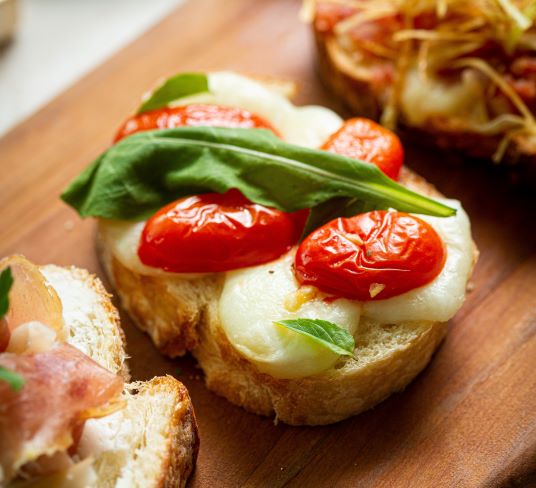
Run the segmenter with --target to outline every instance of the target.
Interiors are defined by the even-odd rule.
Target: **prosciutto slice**
[[[0,271],[10,266],[14,281],[9,294],[9,309],[5,317],[0,319],[0,352],[4,352],[8,345],[10,336],[14,329],[23,324],[32,321],[38,321],[46,325],[55,331],[59,340],[65,340],[68,334],[62,317],[62,303],[56,292],[46,281],[38,267],[20,255],[14,255],[0,260]]]
[[[49,455],[68,449],[73,443],[73,432],[79,431],[87,418],[99,415],[98,409],[118,397],[123,389],[123,379],[103,368],[77,349],[67,344],[58,344],[46,352],[19,355],[7,352],[0,354],[0,365],[16,372],[23,376],[25,383],[20,391],[14,391],[6,382],[0,382],[0,483],[11,478],[21,466],[43,455]]]

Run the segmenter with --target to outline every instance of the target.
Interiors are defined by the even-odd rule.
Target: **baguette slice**
[[[90,420],[86,423],[77,453],[87,459],[76,464],[72,468],[51,477],[17,485],[26,486],[66,487],[79,486],[98,488],[117,487],[169,487],[184,486],[194,466],[199,446],[196,420],[188,392],[182,383],[170,376],[165,376],[146,381],[127,384],[123,393],[124,408],[108,416]],[[81,269],[73,267],[66,268],[48,265],[39,268],[51,286],[55,288],[62,302],[64,319],[70,327],[69,343],[78,348],[102,366],[129,379],[125,361],[124,335],[120,327],[119,316],[100,280]]]
[[[125,309],[140,328],[148,333],[159,350],[170,356],[182,355],[187,350],[191,351],[204,371],[208,388],[250,411],[262,415],[275,415],[276,419],[292,425],[320,425],[333,423],[371,408],[392,393],[403,389],[426,365],[446,333],[447,324],[427,321],[415,321],[396,324],[382,324],[363,318],[361,323],[363,327],[357,342],[356,360],[341,361],[333,368],[320,374],[298,379],[277,379],[258,370],[255,365],[240,355],[228,340],[221,326],[218,313],[218,304],[223,282],[221,275],[211,275],[188,280],[175,276],[145,276],[128,269],[113,256],[101,232],[98,239],[98,250],[103,266]],[[403,169],[400,182],[413,189],[430,196],[440,196],[436,189],[409,170]],[[474,260],[478,257],[475,247]]]

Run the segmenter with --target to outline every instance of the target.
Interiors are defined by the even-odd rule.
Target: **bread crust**
[[[53,265],[38,266],[40,270],[52,286],[57,279],[65,279],[80,283],[98,297],[96,307],[101,308],[106,318],[106,322],[111,326],[106,332],[107,336],[105,337],[106,349],[102,354],[97,343],[89,344],[90,350],[83,351],[107,369],[122,376],[125,381],[129,381],[130,375],[126,361],[126,353],[125,349],[126,339],[124,332],[120,325],[119,313],[111,301],[112,295],[107,292],[99,278],[85,270],[74,266],[64,267]],[[76,339],[77,331],[73,331],[68,341],[73,345],[79,347]],[[57,293],[64,304],[67,298]],[[107,360],[105,364],[102,360],[104,355]]]
[[[175,398],[175,409],[169,421],[169,428],[166,440],[165,452],[162,458],[161,467],[161,474],[153,488],[167,488],[184,487],[195,465],[199,450],[199,437],[197,423],[192,403],[186,387],[179,381],[171,376],[167,375],[162,377],[156,377],[149,381],[136,383],[138,390],[138,395],[146,394],[151,395],[162,392]]]
[[[192,403],[186,387],[178,380],[170,376],[156,377],[149,381],[131,383],[126,385],[127,397],[148,396],[163,394],[172,399],[173,411],[167,421],[166,445],[152,446],[159,450],[161,463],[160,470],[152,487],[159,488],[183,487],[194,468],[199,449],[199,441],[198,428]],[[126,357],[124,332],[120,326],[119,314],[111,301],[111,296],[97,277],[84,270],[73,266],[66,268],[53,265],[40,266],[41,271],[52,286],[54,286],[65,308],[66,300],[74,298],[64,294],[58,284],[62,282],[72,289],[77,284],[82,284],[85,290],[96,295],[96,302],[91,312],[94,317],[101,312],[110,327],[104,331],[105,341],[90,345],[86,353],[95,360],[115,373],[123,375],[126,382],[129,378]],[[74,326],[69,342],[78,347],[76,336],[82,332]],[[98,329],[98,323],[93,326]],[[106,355],[106,362],[102,360]]]
[[[189,349],[196,358],[204,372],[208,388],[249,411],[266,416],[274,415],[277,420],[293,425],[321,425],[333,423],[371,408],[394,392],[402,390],[426,365],[446,333],[447,324],[421,321],[404,323],[397,332],[403,335],[403,341],[382,357],[372,361],[365,361],[341,359],[332,369],[317,375],[296,379],[278,379],[260,372],[255,365],[240,355],[229,342],[220,324],[218,302],[222,287],[222,279],[216,275],[188,281],[176,276],[141,276],[127,268],[111,255],[102,238],[98,246],[101,262],[125,309],[142,329],[148,332],[161,352],[169,355]],[[405,167],[401,174],[401,183],[428,196],[440,196],[436,189]],[[378,324],[362,319],[371,337],[379,333],[389,334],[394,326],[389,324]],[[181,329],[180,317],[189,317],[184,323],[189,339],[189,345],[178,343],[185,334]],[[188,295],[173,293],[179,285],[190,288]],[[176,310],[176,319],[168,319],[168,310]],[[158,304],[166,303],[160,309],[151,299],[158,294]],[[196,296],[194,291],[206,286],[202,294]],[[165,336],[169,342],[154,340]],[[169,343],[175,344],[175,349],[170,349]],[[178,342],[172,339],[173,330]],[[366,335],[358,340],[367,341]],[[191,310],[198,310],[194,317]]]
[[[333,35],[320,32],[313,28],[317,55],[317,68],[322,83],[354,114],[378,120],[380,119],[387,97],[386,91],[365,77],[357,77],[355,70],[349,69],[348,65],[351,61],[339,46]],[[402,135],[425,145],[438,147],[471,158],[491,160],[501,142],[502,137],[469,132],[456,124],[438,118],[428,120],[425,127],[410,126],[399,120],[399,128]],[[519,136],[511,141],[501,161],[512,169],[512,174],[525,176],[532,182],[536,182],[536,147]]]
[[[131,271],[116,260],[111,254],[99,232],[97,239],[97,253],[108,278],[115,290],[123,307],[137,326],[149,334],[153,342],[162,354],[172,357],[182,356],[187,352],[196,348],[199,340],[198,325],[202,320],[203,308],[218,296],[223,284],[223,278],[216,274],[188,280],[143,275]],[[170,299],[170,297],[182,297],[178,301]]]

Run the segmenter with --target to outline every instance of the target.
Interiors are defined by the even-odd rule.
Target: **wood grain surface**
[[[201,372],[190,358],[171,361],[159,356],[146,338],[123,317],[134,379],[145,379],[164,372],[174,374],[187,385],[195,405],[201,433],[201,451],[190,487],[325,487],[471,487],[536,486],[536,209],[534,193],[510,187],[498,171],[477,164],[448,164],[446,155],[408,146],[407,164],[437,185],[440,191],[462,201],[472,219],[475,239],[482,253],[474,277],[474,290],[451,324],[449,335],[427,369],[402,393],[393,396],[371,411],[329,427],[299,428],[273,424],[273,420],[249,414],[205,389]],[[159,78],[183,70],[231,69],[249,73],[289,78],[300,82],[299,103],[319,103],[337,108],[316,79],[311,36],[297,18],[299,2],[286,0],[192,0],[0,140],[1,182],[0,201],[1,221],[0,255],[18,252],[39,263],[76,264],[102,275],[94,253],[94,222],[81,220],[57,198],[62,188],[110,143],[111,137],[123,118],[135,108],[139,96]]]

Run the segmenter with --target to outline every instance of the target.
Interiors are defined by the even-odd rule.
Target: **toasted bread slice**
[[[126,401],[126,406],[121,410],[107,417],[89,420],[86,424],[79,451],[85,455],[94,457],[93,466],[97,475],[95,488],[116,487],[181,487],[185,485],[194,465],[199,445],[195,416],[187,390],[180,382],[169,375],[142,382],[134,382],[127,385],[123,397]]]
[[[316,425],[332,423],[367,410],[394,392],[403,389],[425,366],[447,331],[447,324],[425,321],[417,321],[394,324],[381,324],[364,318],[356,346],[356,359],[342,361],[329,370],[317,375],[296,379],[278,379],[260,372],[255,365],[240,355],[230,343],[221,327],[218,311],[218,303],[223,281],[221,275],[212,275],[186,280],[176,276],[145,276],[129,270],[113,256],[104,239],[99,239],[98,247],[101,261],[125,309],[137,324],[150,335],[154,343],[165,355],[178,356],[190,349],[204,371],[208,388],[252,412],[264,415],[275,415],[276,419],[295,425]],[[430,196],[441,196],[434,188],[409,170],[404,168],[400,183]]]
[[[317,31],[313,26],[317,55],[317,64],[319,76],[323,83],[353,114],[377,120],[382,116],[389,97],[385,84],[377,83],[371,75],[369,67],[360,67],[355,60],[339,43],[333,35]],[[499,149],[504,141],[503,134],[494,135],[470,130],[461,122],[462,116],[457,119],[448,120],[444,117],[437,116],[418,126],[402,119],[398,120],[398,130],[408,139],[446,150],[464,157],[493,161],[499,153]],[[518,180],[523,179],[531,184],[536,183],[536,145],[531,137],[521,133],[512,137],[500,159],[501,163],[508,167],[511,175]]]
[[[76,486],[107,487],[144,487],[184,486],[194,466],[199,446],[196,420],[188,392],[182,383],[167,375],[144,382],[134,382],[126,385],[123,395],[126,407],[108,416],[89,420],[86,424],[79,448],[79,453],[93,461],[82,466],[75,465],[75,471],[67,471],[48,478],[32,482],[31,486],[64,486],[65,480],[74,474],[78,478],[85,476],[86,481]],[[62,302],[64,319],[70,327],[69,343],[78,348],[98,363],[113,372],[128,377],[125,360],[124,337],[119,321],[119,316],[100,280],[86,271],[74,267],[66,268],[50,265],[39,267],[50,285],[54,287]]]

